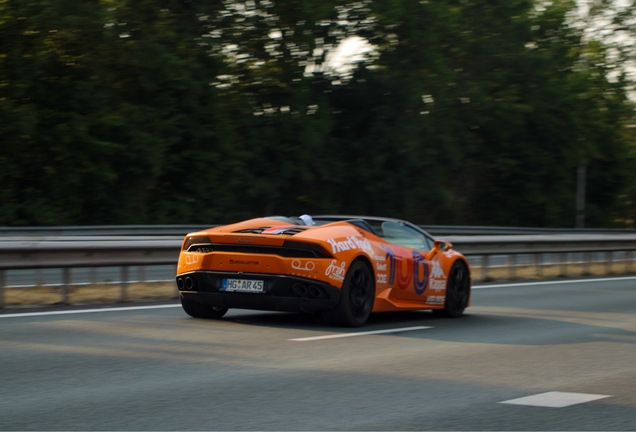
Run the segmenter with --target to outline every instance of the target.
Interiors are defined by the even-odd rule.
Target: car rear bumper
[[[213,307],[237,308],[276,311],[299,312],[310,313],[332,309],[337,306],[340,299],[341,290],[323,282],[293,276],[249,273],[238,273],[209,271],[196,271],[178,275],[176,279],[180,294],[183,298],[201,302]],[[264,292],[260,293],[226,292],[221,289],[224,279],[238,279],[264,280]]]

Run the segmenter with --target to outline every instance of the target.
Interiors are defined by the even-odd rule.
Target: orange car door
[[[421,251],[393,245],[385,245],[384,247],[386,252],[389,269],[388,284],[395,289],[395,294],[398,299],[414,301],[424,301],[424,293],[428,287],[431,269],[431,263],[425,259],[425,252]]]

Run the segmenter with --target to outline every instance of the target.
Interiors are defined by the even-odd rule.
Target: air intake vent
[[[257,228],[244,229],[242,230],[234,231],[234,233],[240,233],[257,234],[261,234],[261,233],[271,227],[259,227]]]
[[[300,227],[296,227],[292,228],[286,228],[278,230],[274,230],[271,234],[293,235],[300,233],[306,230],[308,228]],[[268,233],[270,232],[265,232]]]
[[[279,235],[289,235],[289,236],[297,234],[306,230],[308,227],[290,226],[272,226],[268,227],[262,227],[252,228],[234,231],[234,233],[260,234]]]

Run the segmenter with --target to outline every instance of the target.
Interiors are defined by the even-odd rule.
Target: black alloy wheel
[[[461,316],[468,304],[470,293],[470,277],[468,269],[464,262],[457,260],[452,267],[447,282],[445,304],[444,310],[435,310],[436,313],[447,317],[456,318]]]
[[[223,317],[228,310],[227,308],[213,307],[204,304],[196,301],[187,299],[183,297],[180,297],[181,302],[183,310],[189,315],[195,318],[214,319],[219,319]]]
[[[351,265],[346,275],[342,288],[340,301],[337,307],[331,310],[322,312],[323,320],[327,323],[335,326],[358,327],[364,325],[372,311],[375,297],[375,284],[372,271],[364,261],[360,260],[356,260]]]

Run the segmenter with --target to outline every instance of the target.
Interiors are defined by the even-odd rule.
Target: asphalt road
[[[16,316],[16,310],[0,314],[0,430],[478,430],[635,430],[636,422],[636,277],[600,280],[500,286],[476,289],[466,316],[459,319],[440,319],[427,312],[375,315],[363,329],[338,329],[327,327],[312,316],[232,310],[223,321],[195,320],[171,304],[151,309]],[[591,394],[592,401],[559,408],[501,403],[548,392],[574,393],[573,397]],[[563,402],[568,394],[553,394],[550,400],[540,398],[540,403]],[[320,338],[381,330],[393,332],[333,338]]]

